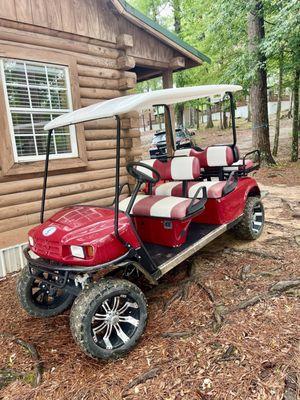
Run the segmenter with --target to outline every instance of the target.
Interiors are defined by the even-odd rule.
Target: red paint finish
[[[46,259],[51,259],[65,264],[93,266],[114,260],[127,252],[127,250],[114,235],[114,210],[109,208],[104,208],[89,206],[74,206],[60,211],[54,215],[44,223],[30,230],[29,234],[34,240],[34,245],[30,248],[39,256]],[[131,222],[125,214],[120,211],[119,218],[119,230],[120,236],[135,248],[139,248],[140,244],[131,226]],[[85,259],[76,258],[71,255],[70,248],[71,245],[84,246],[92,246],[94,249],[94,255]],[[45,229],[53,227],[54,232],[48,236],[45,236]]]
[[[191,222],[191,219],[187,219],[183,221],[149,217],[133,217],[137,231],[143,242],[153,243],[169,247],[177,247],[184,243],[186,239],[188,228]]]
[[[220,224],[229,223],[233,221],[240,216],[243,212],[245,204],[248,195],[252,190],[255,194],[259,194],[260,192],[256,182],[253,178],[246,177],[244,178],[240,178],[237,186],[234,191],[219,199],[208,199],[208,200],[205,206],[205,210],[199,215],[194,218],[193,221],[194,222],[209,224]]]

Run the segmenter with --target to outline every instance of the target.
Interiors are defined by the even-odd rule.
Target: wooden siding
[[[122,53],[117,49],[83,42],[75,35],[67,40],[50,34],[31,32],[27,30],[18,30],[16,26],[2,28],[0,19],[0,45],[7,48],[4,56],[10,57],[9,49],[19,45],[21,50],[18,57],[22,60],[22,55],[31,51],[33,61],[37,52],[53,52],[51,62],[55,62],[53,58],[55,53],[70,57],[76,61],[79,89],[79,104],[83,106],[114,97],[124,95],[127,91],[119,89],[120,81],[125,79],[136,79],[135,73],[118,70],[117,63],[117,57]],[[116,123],[114,119],[88,122],[84,126],[84,138],[87,156],[87,163],[86,167],[62,169],[50,172],[46,206],[47,212],[45,216],[49,216],[62,207],[76,203],[101,205],[106,206],[112,203],[114,195]],[[26,173],[26,164],[24,164],[24,175],[0,175],[0,235],[12,230],[39,223],[42,177],[41,171],[31,175]],[[128,161],[141,155],[139,123],[136,115],[128,115],[122,121],[121,179],[121,183],[126,183],[128,179],[125,166]],[[45,8],[37,6],[40,1],[27,0],[36,6],[33,10],[45,13]],[[24,18],[24,10],[18,8],[18,18]],[[8,7],[6,18],[13,13],[14,7]],[[15,3],[13,0],[9,0],[5,5]],[[1,138],[5,132],[0,132]],[[4,7],[0,6],[2,12]]]
[[[109,0],[0,0],[0,18],[52,29],[62,32],[66,32],[100,40],[110,45],[116,45],[117,38],[120,34],[127,33],[133,36],[133,41],[134,45],[128,54],[147,60],[157,61],[167,65],[170,61],[177,53],[171,48],[161,42],[142,29],[134,25],[118,13],[115,8]]]

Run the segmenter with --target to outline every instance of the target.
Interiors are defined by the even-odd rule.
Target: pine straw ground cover
[[[196,257],[165,276],[157,288],[145,288],[149,305],[149,322],[145,333],[138,345],[126,358],[109,362],[99,362],[85,357],[74,343],[70,334],[68,313],[45,320],[31,318],[19,306],[15,292],[16,275],[0,282],[0,332],[5,332],[12,336],[0,336],[0,376],[9,371],[12,376],[11,380],[0,380],[0,399],[11,400],[63,400],[67,399],[78,400],[141,400],[180,400],[256,400],[273,399],[295,400],[299,397],[300,348],[299,323],[300,319],[299,296],[299,274],[300,243],[299,204],[300,188],[278,185],[267,188],[272,192],[265,200],[267,221],[264,233],[257,242],[247,243],[236,240],[229,233],[217,240]],[[14,341],[13,336],[35,346],[43,363],[43,372],[41,382],[35,379],[40,370],[40,360]],[[289,282],[285,288],[273,285],[280,281]]]

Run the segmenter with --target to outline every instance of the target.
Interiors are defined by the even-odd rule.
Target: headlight
[[[28,239],[30,246],[34,246],[34,239],[30,236],[29,235]]]
[[[74,245],[71,245],[70,248],[71,253],[73,257],[84,259],[85,257],[84,251],[83,247]]]

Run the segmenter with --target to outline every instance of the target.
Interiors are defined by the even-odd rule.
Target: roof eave
[[[136,25],[142,28],[148,30],[152,34],[158,38],[172,47],[176,49],[187,57],[191,59],[199,65],[204,62],[211,63],[211,59],[196,49],[185,42],[173,33],[169,31],[152,20],[131,6],[124,0],[111,0],[114,5],[120,14],[124,15],[124,17],[131,21]]]

